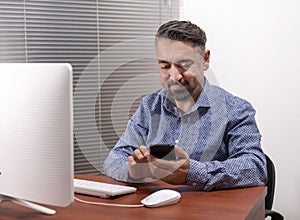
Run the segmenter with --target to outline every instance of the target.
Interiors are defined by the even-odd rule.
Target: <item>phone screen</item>
[[[176,158],[176,156],[174,150],[174,145],[168,144],[155,144],[150,146],[150,154],[157,158],[161,159],[170,160],[175,160]]]

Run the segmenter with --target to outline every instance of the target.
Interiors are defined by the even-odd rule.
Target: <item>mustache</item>
[[[187,80],[181,79],[179,81],[175,81],[171,80],[167,82],[168,87],[179,85],[184,86],[189,84]]]

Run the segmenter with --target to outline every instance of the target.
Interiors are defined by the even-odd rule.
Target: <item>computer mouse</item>
[[[163,189],[155,192],[146,197],[142,200],[141,201],[142,204],[147,207],[157,207],[169,205],[177,203],[180,199],[181,198],[181,194],[178,192],[174,190],[168,189]]]

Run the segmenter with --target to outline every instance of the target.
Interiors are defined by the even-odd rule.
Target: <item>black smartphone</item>
[[[155,144],[150,146],[150,154],[157,158],[161,159],[170,160],[175,160],[176,158],[175,152],[174,149],[174,145],[168,144]]]

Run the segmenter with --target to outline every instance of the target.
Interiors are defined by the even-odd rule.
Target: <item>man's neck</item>
[[[183,114],[189,111],[195,103],[195,101],[192,97],[191,99],[184,101],[175,101],[176,106],[179,111]]]
[[[192,107],[197,101],[203,89],[203,86],[201,86],[195,94],[188,99],[184,101],[177,101],[175,100],[176,107],[177,107],[179,111],[183,114],[189,111]]]

